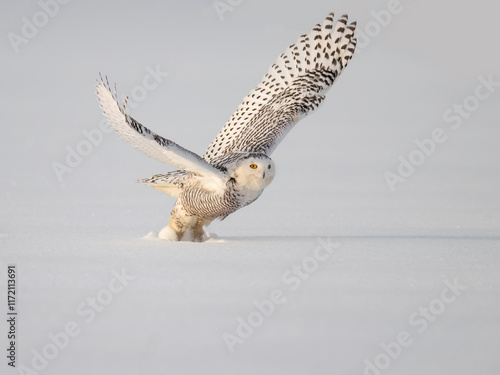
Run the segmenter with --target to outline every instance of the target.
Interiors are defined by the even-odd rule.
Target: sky
[[[275,58],[300,35],[322,20],[328,12],[345,13],[358,22],[358,50],[351,64],[329,93],[323,108],[294,129],[273,156],[283,168],[302,153],[312,156],[303,162],[314,166],[312,173],[317,173],[316,161],[326,159],[336,168],[351,170],[369,165],[370,183],[383,189],[389,187],[384,172],[394,172],[400,164],[399,155],[407,158],[416,147],[415,140],[429,138],[435,128],[443,128],[447,138],[412,176],[415,180],[434,168],[463,169],[465,173],[477,173],[481,169],[498,171],[496,140],[498,136],[498,86],[493,87],[487,99],[473,99],[481,79],[500,80],[500,53],[496,47],[499,26],[494,18],[496,5],[484,0],[474,2],[432,1],[312,1],[308,2],[262,1],[119,2],[69,1],[65,4],[47,0],[38,2],[6,2],[2,5],[1,42],[2,119],[7,133],[2,139],[2,197],[6,197],[10,189],[26,185],[50,189],[69,189],[84,185],[96,189],[163,171],[166,167],[135,153],[112,134],[99,130],[102,117],[95,98],[95,81],[101,72],[116,84],[120,97],[128,95],[136,99],[135,108],[128,107],[132,115],[163,136],[201,154],[243,98],[259,81]],[[143,86],[151,70],[157,72],[147,91]],[[93,134],[95,144],[89,149],[84,130]],[[456,184],[443,174],[437,184]],[[457,115],[452,106],[456,104],[468,107]],[[397,188],[406,188],[407,183],[399,183]],[[71,158],[71,149],[79,152]]]

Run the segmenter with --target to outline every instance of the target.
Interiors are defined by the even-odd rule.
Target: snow
[[[17,265],[17,370],[8,366],[5,355],[0,364],[2,374],[350,374],[497,374],[500,339],[500,190],[498,108],[499,93],[496,89],[454,128],[442,118],[455,103],[472,105],[481,76],[500,80],[498,53],[488,50],[496,33],[485,33],[477,48],[497,60],[455,59],[454,52],[438,54],[433,45],[427,49],[408,27],[425,14],[446,14],[446,7],[426,1],[411,4],[354,59],[316,114],[303,120],[272,155],[277,167],[276,178],[256,202],[208,228],[211,239],[204,243],[170,242],[157,237],[166,223],[175,199],[132,181],[165,171],[164,165],[145,158],[99,124],[102,118],[94,95],[97,72],[107,73],[123,95],[132,92],[156,63],[170,75],[131,110],[133,116],[160,134],[201,154],[225,121],[282,49],[332,9],[351,13],[364,24],[372,18],[368,6],[316,1],[307,11],[280,1],[272,5],[243,2],[221,22],[210,3],[140,8],[124,3],[114,7],[95,2],[66,4],[47,26],[15,55],[5,37],[2,81],[10,91],[3,93],[5,134],[1,141],[0,212],[0,244],[1,346],[7,348],[7,265]],[[392,191],[383,174],[397,171],[401,160],[419,148],[414,141],[428,139],[437,127],[448,137]],[[66,163],[68,152],[86,140],[84,129],[95,135],[96,144],[59,180],[51,163]],[[2,15],[2,32],[19,31],[21,17],[33,15],[39,8],[11,4]],[[449,27],[468,19],[470,8],[458,7]],[[457,38],[467,38],[470,28],[455,28]],[[182,22],[193,22],[193,28],[180,33]],[[291,7],[289,20],[281,16],[284,8]],[[52,357],[44,363],[36,353]],[[439,34],[432,28],[422,36]],[[263,26],[255,31],[256,18]],[[376,11],[388,6],[381,1]]]
[[[1,240],[3,261],[18,265],[19,295],[19,363],[29,367],[33,349],[40,351],[50,342],[48,334],[62,332],[68,322],[76,322],[82,330],[44,371],[51,374],[166,373],[268,374],[335,373],[363,374],[366,359],[372,362],[383,352],[381,345],[396,341],[401,332],[408,332],[412,341],[383,373],[491,373],[497,364],[499,317],[499,234],[492,229],[483,231],[474,228],[473,219],[465,226],[466,216],[476,217],[470,208],[454,221],[466,227],[435,230],[425,229],[427,217],[421,214],[421,229],[403,228],[404,216],[414,216],[408,223],[415,222],[416,205],[408,205],[392,213],[400,219],[400,227],[382,222],[377,227],[370,216],[379,209],[349,199],[322,207],[319,194],[308,210],[300,205],[285,212],[278,210],[262,211],[271,197],[263,196],[253,211],[251,206],[216,226],[219,236],[202,244],[185,242],[175,243],[145,236],[151,227],[150,221],[158,222],[160,217],[149,217],[158,197],[152,196],[143,209],[137,204],[118,204],[110,197],[90,197],[70,206],[58,195],[46,198],[23,224],[15,222],[6,226]],[[96,298],[114,277],[114,271],[134,277],[88,325],[76,309],[90,297]],[[241,343],[227,345],[223,336],[226,332],[237,337],[238,323],[257,310],[253,303],[271,299],[275,290],[282,291],[281,303],[273,304],[272,313]],[[464,287],[453,302],[434,303],[428,316],[418,310],[440,300],[448,281]],[[330,226],[332,221],[353,220],[355,215],[360,225],[351,232],[346,228]],[[498,219],[498,205],[493,209],[482,206],[483,223]],[[330,247],[331,255],[323,260],[316,260],[316,250]],[[325,225],[316,225],[307,219],[309,215],[321,217]],[[463,199],[469,206],[481,207],[481,199],[472,202]],[[27,212],[31,210],[18,202],[15,209]],[[36,216],[46,209],[46,222]],[[299,219],[286,219],[294,209]],[[321,250],[320,257],[325,258],[328,252]],[[423,332],[422,320],[428,324]]]

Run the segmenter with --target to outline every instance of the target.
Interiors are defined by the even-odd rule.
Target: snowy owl
[[[322,24],[318,24],[307,34],[303,35],[283,53],[269,69],[260,84],[247,95],[202,157],[155,133],[139,123],[126,112],[127,98],[123,105],[119,105],[116,89],[112,90],[107,80],[99,79],[97,85],[97,96],[105,117],[121,138],[138,150],[152,158],[179,169],[165,174],[159,174],[138,181],[178,198],[171,213],[169,223],[160,233],[159,237],[175,241],[183,240],[204,241],[204,226],[208,226],[214,219],[223,219],[237,210],[255,201],[274,178],[275,166],[270,156],[279,143],[298,121],[316,109],[323,101],[328,90],[352,58],[357,41],[354,35],[356,22],[348,23],[348,15],[342,15],[334,25],[334,14],[330,13]]]

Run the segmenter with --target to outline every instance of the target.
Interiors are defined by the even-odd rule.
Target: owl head
[[[275,165],[271,158],[264,154],[252,153],[243,156],[233,164],[232,172],[230,172],[230,177],[234,179],[237,184],[250,190],[262,190],[270,184],[274,177],[275,173]]]

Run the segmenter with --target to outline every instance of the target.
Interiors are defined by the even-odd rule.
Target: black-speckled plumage
[[[105,116],[120,136],[135,148],[149,156],[180,169],[138,181],[178,198],[171,215],[169,225],[159,234],[164,238],[179,240],[188,237],[199,242],[203,237],[203,227],[215,219],[221,219],[256,200],[272,180],[275,172],[274,164],[269,157],[282,139],[300,119],[312,112],[324,101],[326,93],[352,58],[356,45],[354,34],[356,23],[347,24],[348,17],[344,14],[334,25],[334,16],[331,12],[322,24],[317,25],[307,34],[303,35],[283,53],[269,69],[262,81],[242,102],[202,157],[151,131],[126,113],[126,101],[122,107],[118,103],[116,92],[101,78],[97,86],[99,100]]]

